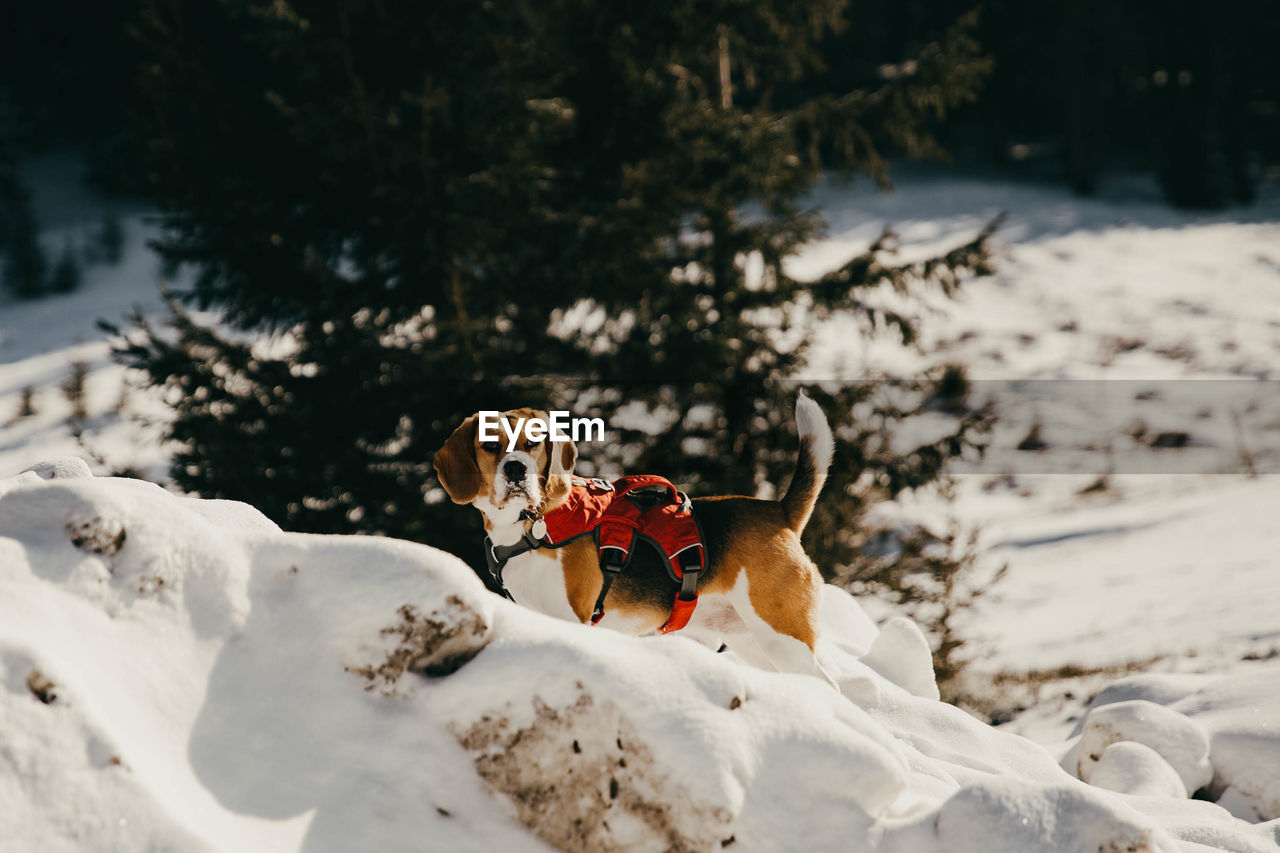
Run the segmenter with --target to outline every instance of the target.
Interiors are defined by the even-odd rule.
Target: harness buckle
[[[680,592],[678,594],[678,598],[685,601],[691,601],[697,599],[697,583],[700,572],[700,569],[686,569],[683,573]]]
[[[681,588],[678,595],[681,600],[688,601],[697,598],[697,581],[704,567],[701,546],[686,549],[678,554],[678,559],[681,569]]]
[[[602,570],[617,573],[623,569],[628,560],[629,553],[621,548],[614,546],[604,546],[599,549],[599,560]]]

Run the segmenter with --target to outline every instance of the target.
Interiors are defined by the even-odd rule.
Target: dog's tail
[[[834,450],[834,440],[826,418],[819,406],[801,391],[796,403],[796,418],[800,444],[796,471],[781,504],[789,526],[798,534],[802,532],[809,519],[816,500],[825,482]]]

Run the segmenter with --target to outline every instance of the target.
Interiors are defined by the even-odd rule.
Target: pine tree
[[[151,97],[163,118],[153,144],[154,194],[166,213],[165,258],[195,267],[194,305],[219,308],[239,330],[272,330],[293,342],[288,359],[198,324],[175,302],[174,337],[137,322],[120,345],[122,356],[180,394],[172,435],[179,443],[173,474],[179,485],[205,495],[247,500],[293,530],[390,532],[477,558],[475,518],[446,505],[431,475],[430,456],[462,419],[477,410],[540,403],[608,419],[623,406],[649,408],[669,425],[655,433],[619,426],[617,443],[584,449],[588,471],[661,470],[697,493],[754,492],[784,482],[793,464],[790,376],[804,363],[810,326],[840,310],[911,337],[911,319],[877,309],[860,295],[884,284],[903,291],[928,284],[951,292],[965,275],[986,273],[988,233],[925,263],[894,264],[892,235],[817,282],[793,280],[784,263],[824,225],[800,200],[828,166],[884,177],[887,150],[936,153],[928,122],[972,97],[987,68],[963,23],[903,61],[903,73],[851,90],[814,93],[803,84],[821,71],[823,37],[845,25],[843,3],[549,2],[541,5],[392,3],[190,4],[173,27],[169,3],[150,7]],[[879,409],[874,421],[854,421],[851,411],[878,387],[868,384],[816,391],[839,428],[838,480],[871,470],[869,491],[828,493],[811,535],[831,563],[847,559],[858,544],[843,532],[871,500],[930,481],[984,418],[966,411],[946,438],[920,448],[889,450],[884,435],[910,409]],[[779,348],[774,317],[800,342]]]
[[[50,276],[49,284],[51,291],[59,293],[68,293],[77,290],[81,283],[81,272],[74,247],[68,240]]]
[[[14,294],[25,299],[34,298],[46,294],[48,287],[48,261],[38,239],[38,230],[25,193],[20,193],[8,206],[5,254],[3,264],[3,282]]]
[[[16,174],[16,163],[21,133],[21,126],[7,90],[0,86],[0,250],[5,249],[10,241],[12,211],[15,204],[26,197]]]
[[[87,363],[78,361],[72,364],[70,373],[62,386],[62,391],[71,408],[68,420],[74,435],[79,436],[88,417],[86,398],[86,388],[89,369]]]
[[[1241,29],[1241,20],[1219,8],[1184,1],[1173,3],[1165,14],[1177,17],[1177,25],[1165,28],[1154,55],[1161,83],[1153,93],[1159,104],[1157,171],[1165,196],[1179,207],[1219,209],[1235,203],[1252,201],[1256,193],[1251,134],[1254,121],[1250,93],[1259,83],[1249,79],[1248,63],[1258,51],[1245,48],[1251,36]],[[1279,32],[1274,23],[1277,17],[1273,9],[1250,9],[1260,29],[1270,17],[1272,32]],[[1272,60],[1270,85],[1275,95],[1280,89]]]
[[[0,87],[0,254],[0,283],[17,296],[25,298],[36,296],[44,291],[46,260],[38,242],[37,231],[31,209],[29,194],[17,175],[17,159],[26,130],[13,105],[8,91]]]
[[[35,386],[25,386],[21,392],[18,409],[6,423],[5,426],[12,426],[25,418],[32,417],[37,414],[37,409],[35,403],[37,392]]]
[[[107,263],[113,265],[118,263],[122,260],[125,238],[124,228],[117,213],[113,209],[105,215],[96,235],[97,248],[101,253],[101,258]]]
[[[1154,170],[1170,202],[1187,207],[1216,207],[1253,200],[1261,172],[1280,161],[1280,65],[1273,56],[1280,33],[1280,6],[1268,0],[1231,0],[1214,4],[1191,0],[1133,0],[1121,4],[1090,0],[1053,4],[998,2],[986,3],[978,35],[995,60],[997,69],[979,102],[946,135],[956,145],[962,139],[1000,160],[1028,158],[1022,170],[1051,154],[1061,157],[1064,177],[1078,192],[1093,193],[1109,170]],[[935,7],[931,4],[900,4],[908,16]]]

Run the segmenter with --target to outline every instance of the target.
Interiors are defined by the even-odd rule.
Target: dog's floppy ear
[[[557,472],[570,476],[576,463],[578,452],[575,444],[572,440],[558,443],[559,454],[553,454],[553,473]]]
[[[475,458],[475,444],[479,415],[473,415],[463,422],[435,454],[433,462],[439,481],[453,502],[460,504],[470,503],[478,493],[483,480]]]
[[[546,502],[557,501],[567,496],[573,487],[571,477],[577,456],[577,448],[573,441],[556,442],[548,441],[548,455],[549,459],[546,490]]]

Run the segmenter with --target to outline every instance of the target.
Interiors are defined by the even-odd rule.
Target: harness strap
[[[612,549],[608,554],[601,557],[602,587],[594,606],[591,622],[593,626],[599,623],[604,614],[604,603],[613,582],[623,569],[626,562],[621,553]]]
[[[511,545],[495,546],[488,534],[483,539],[487,568],[501,595],[514,602],[514,598],[506,587],[502,575],[503,569],[509,560],[520,555],[545,545],[529,530],[524,533],[519,541]],[[537,517],[525,509],[521,514],[521,518],[529,519]]]
[[[501,594],[513,602],[514,598],[506,587],[502,575],[503,569],[508,561],[514,557],[540,547],[541,543],[532,537],[530,533],[526,532],[519,541],[511,545],[494,545],[488,534],[484,538],[484,548],[486,561],[489,573]]]
[[[673,601],[672,610],[667,620],[658,630],[658,634],[666,634],[686,627],[696,607],[698,598],[697,583],[703,567],[700,554],[691,554],[687,550],[679,555],[682,566],[681,588]]]

